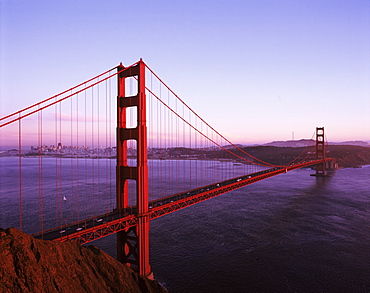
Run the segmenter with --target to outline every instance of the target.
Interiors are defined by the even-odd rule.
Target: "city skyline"
[[[366,1],[309,2],[293,1],[234,1],[230,2],[220,1],[160,1],[156,3],[133,3],[126,1],[110,1],[106,3],[65,1],[61,3],[45,1],[30,2],[24,1],[0,1],[1,9],[1,65],[0,113],[1,117],[49,97],[119,64],[130,65],[141,58],[196,112],[218,131],[234,143],[249,144],[291,139],[293,131],[295,139],[310,138],[316,126],[325,126],[329,141],[370,140],[370,37],[368,33],[370,26],[370,3]]]

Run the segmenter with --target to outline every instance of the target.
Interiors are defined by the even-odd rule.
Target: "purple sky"
[[[325,126],[328,140],[333,141],[356,140],[370,140],[370,2],[366,0],[349,1],[296,1],[248,1],[83,1],[36,1],[0,0],[0,117],[53,95],[123,62],[126,66],[142,58],[181,98],[212,126],[235,143],[256,143],[291,139],[293,131],[296,139],[310,138],[316,126]]]

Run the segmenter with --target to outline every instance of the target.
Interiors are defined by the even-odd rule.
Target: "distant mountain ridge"
[[[266,146],[285,147],[304,147],[308,145],[313,145],[315,144],[315,140],[311,139],[300,139],[302,140],[297,140],[279,141],[274,141],[269,143],[263,144],[262,145],[262,146]]]
[[[315,140],[311,139],[303,139],[299,140],[278,141],[269,142],[271,143],[262,144],[262,146],[266,146],[285,147],[304,147],[308,145],[313,145],[315,144]],[[370,147],[370,143],[369,143],[365,141],[347,141],[343,142],[330,142],[327,144],[332,145],[350,145],[355,146]]]
[[[370,143],[365,141],[344,141],[346,142],[332,143],[329,142],[329,145],[348,145],[357,146],[370,147]]]

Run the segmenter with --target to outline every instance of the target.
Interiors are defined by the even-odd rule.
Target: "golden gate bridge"
[[[316,165],[316,176],[326,176],[326,164],[333,160],[326,155],[324,127],[316,127],[316,142],[308,146],[294,159],[281,165],[265,162],[253,156],[218,132],[194,111],[141,60],[126,68],[121,64],[76,86],[0,119],[0,135],[19,147],[11,153],[17,158],[17,183],[18,205],[10,213],[19,213],[19,219],[11,224],[39,239],[62,241],[73,240],[83,244],[117,233],[117,258],[145,276],[151,276],[149,249],[149,239],[150,221],[154,219],[253,183],[300,168]],[[30,197],[34,200],[34,217],[22,218]],[[27,158],[37,161],[31,175],[27,169]]]

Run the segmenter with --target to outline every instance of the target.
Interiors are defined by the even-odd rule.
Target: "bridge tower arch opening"
[[[128,180],[136,180],[136,215],[138,219],[138,224],[134,227],[128,229],[117,233],[117,259],[122,262],[127,264],[142,275],[150,277],[152,276],[149,260],[149,238],[150,220],[148,216],[148,178],[147,145],[146,106],[145,81],[145,64],[141,59],[136,65],[126,68],[121,64],[117,67],[118,73],[117,119],[117,138],[116,195],[116,201],[117,209],[123,211],[129,206],[129,195]],[[136,166],[128,165],[128,140],[136,140]],[[125,84],[126,79],[134,77],[137,81],[137,93],[133,95],[127,95]],[[127,109],[135,112],[137,122],[133,128],[127,117]]]

